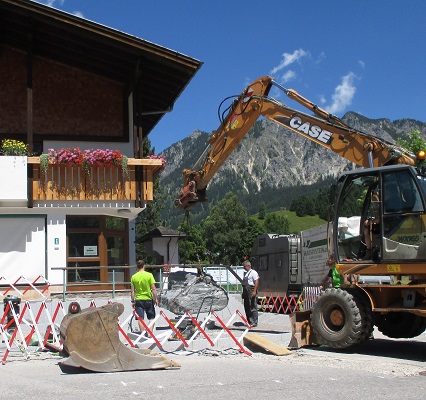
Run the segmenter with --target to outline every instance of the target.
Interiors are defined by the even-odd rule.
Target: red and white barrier
[[[200,321],[188,312],[183,315],[176,321],[170,319],[162,309],[149,325],[136,314],[134,310],[123,322],[117,321],[117,330],[127,344],[132,347],[139,346],[157,347],[163,351],[166,343],[170,341],[169,348],[172,343],[177,343],[177,349],[188,348],[201,334],[208,343],[207,347],[214,347],[218,345],[219,339],[225,336],[233,340],[241,352],[251,356],[251,353],[242,345],[244,337],[251,327],[247,320],[238,310],[225,323],[216,312],[212,311]],[[0,320],[0,335],[6,347],[1,364],[5,364],[10,353],[14,349],[18,349],[26,359],[33,353],[46,348],[62,349],[62,344],[58,328],[62,319],[66,314],[63,304],[60,300],[53,313],[50,313],[47,303],[43,299],[35,316],[33,311],[34,303],[25,300],[21,311],[16,311],[11,300],[5,303],[5,308]],[[236,337],[229,327],[236,318],[240,318],[246,327],[240,336]],[[136,337],[133,331],[131,336],[126,326],[133,320],[139,322],[143,329]],[[207,325],[212,320],[221,327],[220,331],[206,329]],[[184,322],[188,324],[184,334],[180,327]],[[93,299],[88,307],[97,307]],[[156,323],[162,327],[159,329],[153,329]],[[42,325],[45,330],[44,336],[41,330]],[[37,349],[31,344],[36,342]],[[40,321],[43,316],[43,326]],[[110,299],[107,303],[113,303]]]
[[[30,354],[29,349],[30,341],[36,333],[39,348],[45,348],[51,334],[52,337],[52,344],[57,348],[61,348],[62,344],[55,323],[60,310],[64,316],[66,315],[62,302],[58,302],[53,316],[51,316],[45,300],[41,303],[36,317],[35,318],[28,301],[25,302],[21,312],[18,314],[13,306],[12,301],[8,301],[2,317],[0,321],[0,332],[6,345],[6,350],[1,363],[5,364],[11,350],[15,345],[28,359]],[[48,318],[48,325],[44,337],[40,334],[39,323],[40,319],[43,314]],[[13,318],[6,322],[9,312],[12,314]],[[26,314],[30,315],[25,318]]]
[[[2,294],[0,291],[0,296],[5,297],[13,289],[19,296],[23,297],[28,291],[32,289],[38,294],[39,294],[41,298],[46,299],[45,292],[50,288],[50,284],[43,276],[39,275],[36,279],[31,282],[26,279],[25,277],[21,276],[12,283],[8,282],[8,281],[4,276],[0,276],[0,284],[9,286]],[[19,291],[18,287],[24,286],[23,291]],[[36,284],[41,284],[40,288],[37,287]]]
[[[291,296],[286,295],[282,296],[277,295],[275,296],[271,294],[261,298],[260,306],[260,310],[266,312],[289,314],[296,311],[300,311],[300,307],[299,296],[295,295],[289,295]]]
[[[119,330],[128,342],[132,341],[132,347],[138,345],[155,345],[162,350],[164,345],[172,336],[180,342],[179,347],[183,346],[188,347],[196,339],[198,335],[202,335],[209,343],[211,347],[216,346],[219,339],[225,334],[229,336],[239,348],[241,352],[251,356],[251,354],[242,344],[244,337],[251,327],[245,317],[237,310],[225,324],[214,310],[208,314],[201,323],[198,321],[188,312],[181,316],[179,320],[175,323],[170,320],[162,310],[152,322],[148,325],[137,315],[135,311],[122,322],[119,326]],[[124,327],[129,324],[132,318],[135,318],[144,328],[133,341],[124,331]],[[229,328],[229,326],[238,315],[247,327],[238,339]],[[187,317],[193,322],[194,329],[189,339],[185,339],[178,328]],[[212,338],[206,329],[207,322],[216,320],[220,324],[222,328],[216,336]],[[160,333],[156,334],[152,328],[159,318],[163,318],[170,328]]]
[[[298,311],[307,311],[311,309],[321,290],[319,286],[308,286],[310,287],[305,287],[300,295],[286,295],[282,296],[278,295],[275,296],[271,294],[269,296],[261,297],[259,307],[261,311],[265,312],[289,314]]]

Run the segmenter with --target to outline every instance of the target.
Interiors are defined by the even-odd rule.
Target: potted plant
[[[64,148],[57,150],[49,149],[47,154],[42,154],[40,157],[40,165],[42,173],[46,173],[49,164],[55,164],[64,165],[72,167],[82,167],[84,171],[87,175],[90,175],[91,167],[102,166],[112,166],[121,167],[124,176],[128,177],[128,157],[122,154],[119,150],[101,149],[88,149],[83,151],[78,147],[74,148]]]
[[[9,156],[27,156],[28,154],[28,146],[23,142],[18,140],[8,139],[3,139],[1,147],[0,152],[2,155]]]
[[[164,170],[166,165],[166,157],[163,155],[148,155],[147,158],[150,159],[157,159],[162,161],[162,166],[160,170],[160,172]]]
[[[18,140],[8,139],[4,139],[1,144],[0,151],[0,167],[1,175],[0,173],[1,200],[6,200],[12,202],[27,201],[27,162],[28,148],[26,144]]]

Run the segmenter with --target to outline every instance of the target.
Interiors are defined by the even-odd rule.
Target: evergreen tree
[[[224,199],[211,209],[210,216],[205,219],[202,223],[202,229],[211,262],[218,264],[227,264],[240,265],[242,257],[250,253],[252,243],[248,244],[249,230],[249,225],[247,211],[244,206],[240,203],[237,196],[229,191]]]
[[[179,228],[180,231],[185,232],[189,236],[187,239],[183,239],[179,241],[179,254],[180,262],[184,264],[210,263],[210,261],[207,257],[207,250],[205,245],[205,241],[200,225],[192,225],[185,221]]]
[[[250,255],[252,250],[253,244],[257,236],[262,234],[265,233],[265,229],[262,225],[256,218],[248,217],[248,225],[247,232],[244,236],[244,239],[243,248],[246,249],[246,253],[242,255]],[[239,263],[240,265],[241,263],[241,258]]]
[[[265,219],[266,213],[266,204],[263,202],[262,202],[259,207],[258,219],[259,218],[261,220]]]
[[[289,232],[289,221],[284,216],[273,213],[268,213],[266,216],[264,226],[265,224],[265,228],[268,233],[285,234]]]
[[[306,196],[306,202],[305,204],[306,214],[312,216],[316,214],[316,210],[315,201],[314,197],[309,195],[310,196]]]
[[[328,188],[322,188],[318,190],[317,195],[315,202],[315,211],[318,216],[323,219],[327,221],[329,219],[330,213],[330,189]]]

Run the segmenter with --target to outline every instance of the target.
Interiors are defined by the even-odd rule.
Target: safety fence
[[[66,295],[84,291],[91,291],[95,290],[110,293],[111,298],[114,300],[118,291],[129,290],[131,282],[123,280],[125,270],[134,270],[135,266],[80,266],[78,267],[55,267],[51,269],[62,271],[62,283],[54,285],[57,286],[62,286],[62,301],[66,302]],[[43,299],[48,298],[48,290],[52,284],[40,274],[37,278],[31,281],[22,276],[12,282],[5,277],[0,275],[0,299],[5,297],[13,292],[22,298],[29,290],[33,290],[34,294],[31,298],[38,296]],[[242,286],[238,279],[230,272],[228,268],[222,265],[203,265],[202,269],[204,273],[211,276],[216,283],[229,293],[242,293]],[[146,266],[153,269],[157,282],[157,286],[160,291],[168,288],[169,274],[178,270],[184,270],[197,272],[197,267],[202,266],[197,264],[191,265],[172,264],[168,265],[152,265]],[[109,280],[105,282],[95,281],[83,281],[73,282],[68,280],[67,274],[71,271],[74,275],[82,271],[92,271],[95,269],[100,270],[107,269]],[[243,266],[232,266],[232,271],[242,279],[244,271]]]
[[[13,291],[22,297],[29,291],[33,290],[42,298],[46,298],[45,293],[49,290],[50,284],[41,274],[37,278],[30,282],[23,276],[21,276],[12,282],[8,281],[4,276],[0,276],[0,297],[6,298]]]
[[[251,327],[246,319],[239,310],[236,310],[226,323],[223,321],[215,311],[211,311],[201,322],[188,312],[184,314],[176,321],[171,320],[162,310],[148,326],[134,311],[125,321],[119,325],[119,330],[131,347],[141,344],[149,346],[153,344],[160,349],[164,350],[164,345],[171,340],[179,342],[176,350],[189,347],[199,335],[205,338],[211,347],[216,346],[219,340],[223,335],[227,335],[233,341],[240,351],[248,355],[252,354],[242,344],[244,337]],[[245,325],[245,329],[241,335],[237,338],[228,326],[238,317],[241,319]],[[143,328],[141,332],[133,331],[133,339],[125,332],[124,327],[130,323],[132,319],[136,320],[141,324]],[[154,334],[152,328],[159,319],[163,319],[169,328],[160,333]],[[209,322],[217,322],[221,327],[220,331],[213,335],[207,328]]]
[[[5,364],[10,352],[14,347],[18,349],[26,359],[30,358],[32,346],[37,348],[34,352],[48,348],[48,343],[58,349],[62,347],[59,331],[59,325],[55,323],[61,311],[62,317],[66,315],[62,301],[58,303],[52,316],[47,305],[46,301],[42,301],[35,317],[29,300],[25,302],[21,311],[17,303],[12,300],[5,302],[4,312],[0,320],[0,334],[3,343],[5,343],[6,349],[2,359],[2,364]],[[49,322],[47,324],[43,324],[46,330],[43,335],[40,321],[42,317]]]
[[[170,319],[162,309],[155,318],[148,326],[133,310],[121,323],[119,317],[117,328],[123,342],[132,347],[146,347],[151,349],[156,346],[159,350],[172,351],[188,348],[199,336],[205,339],[211,347],[217,346],[219,339],[225,335],[245,354],[252,355],[243,345],[243,338],[251,327],[240,311],[236,310],[226,322],[213,310],[200,321],[188,312],[176,320]],[[62,351],[62,342],[59,331],[61,319],[66,315],[63,302],[59,300],[52,313],[44,299],[40,304],[37,312],[33,312],[32,306],[29,301],[25,301],[21,310],[14,300],[5,301],[4,311],[0,321],[0,337],[2,342],[5,348],[1,361],[4,365],[12,350],[26,359],[30,358],[32,354],[47,350],[58,352]],[[239,337],[236,337],[229,327],[236,318],[241,320],[245,328]],[[209,330],[209,322],[219,325],[220,329]],[[71,302],[68,311],[76,307],[80,308],[78,302]],[[88,307],[98,307],[93,299]],[[133,326],[136,324],[144,328],[140,332]],[[154,330],[154,324],[163,326]],[[167,349],[164,348],[167,341]],[[109,299],[108,304],[113,302]]]
[[[268,296],[260,296],[258,307],[260,311],[266,312],[288,314],[299,311],[307,311],[311,309],[321,290],[320,287],[313,286],[311,287],[305,287],[300,295],[299,294],[283,295],[275,295],[271,294]]]

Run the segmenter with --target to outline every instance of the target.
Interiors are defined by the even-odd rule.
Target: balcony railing
[[[152,159],[128,159],[128,171],[123,171],[122,166],[92,166],[87,171],[80,167],[74,167],[58,164],[49,164],[47,171],[41,171],[39,157],[28,157],[28,163],[32,168],[32,173],[29,197],[33,201],[71,201],[75,200],[100,201],[109,201],[120,200],[135,201],[135,207],[141,207],[144,202],[153,201],[153,180],[162,168],[162,160]]]

